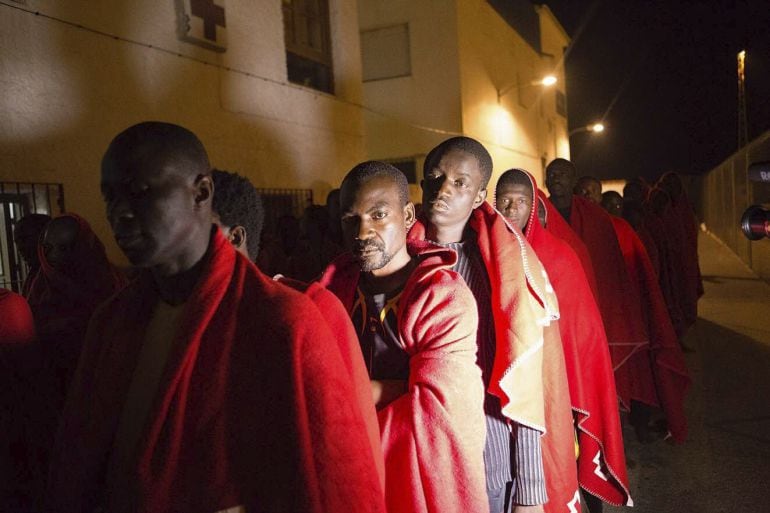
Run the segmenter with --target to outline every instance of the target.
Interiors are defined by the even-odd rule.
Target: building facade
[[[7,284],[23,279],[24,270],[12,243],[13,222],[26,213],[74,211],[89,220],[116,262],[125,263],[109,233],[99,188],[100,160],[111,138],[128,126],[147,119],[179,123],[199,135],[209,152],[213,166],[243,174],[266,193],[273,215],[301,212],[307,201],[324,204],[326,195],[353,165],[365,159],[391,160],[411,178],[413,199],[418,200],[423,158],[429,149],[450,135],[465,134],[480,140],[491,150],[498,174],[510,167],[524,167],[539,177],[547,160],[568,154],[562,57],[568,38],[548,8],[523,0],[170,0],[99,1],[9,0],[0,3],[0,212],[0,282]],[[532,83],[548,73],[560,80],[551,90]]]
[[[364,87],[366,150],[369,158],[395,161],[401,168],[414,169],[413,199],[419,198],[419,186],[425,154],[440,141],[453,135],[465,135],[478,139],[489,149],[495,164],[493,181],[505,170],[514,167],[525,168],[541,179],[545,165],[555,157],[569,157],[563,53],[570,39],[547,6],[537,6],[530,1],[442,0],[359,0],[359,9]],[[546,88],[539,83],[547,74],[557,77],[556,85]]]
[[[356,0],[167,0],[103,1],[9,0],[0,5],[0,182],[8,219],[0,219],[3,240],[10,240],[10,219],[30,210],[55,214],[64,208],[87,217],[107,246],[111,257],[123,262],[109,231],[99,190],[100,160],[112,137],[128,126],[144,120],[161,120],[180,124],[196,132],[209,151],[212,165],[248,176],[257,187],[275,189],[310,189],[317,203],[324,203],[326,193],[340,182],[346,171],[365,157],[362,106],[362,84]],[[64,202],[32,202],[31,184],[51,183],[63,189]]]

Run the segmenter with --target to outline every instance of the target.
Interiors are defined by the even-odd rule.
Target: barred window
[[[288,78],[290,82],[333,94],[334,90],[328,0],[282,0]]]

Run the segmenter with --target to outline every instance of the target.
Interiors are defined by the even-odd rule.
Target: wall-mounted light
[[[499,103],[502,97],[509,92],[520,87],[537,86],[548,87],[552,86],[557,83],[558,80],[556,76],[552,75],[548,75],[540,79],[536,80],[522,86],[519,84],[512,84],[508,86],[501,88],[497,90],[497,98]]]

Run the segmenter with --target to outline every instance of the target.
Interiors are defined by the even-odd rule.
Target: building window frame
[[[282,6],[287,67],[287,78],[292,83],[322,91],[334,95],[334,79],[329,0],[282,0]]]

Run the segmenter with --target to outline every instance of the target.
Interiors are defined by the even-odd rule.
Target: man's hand
[[[513,513],[544,513],[544,505],[514,505]]]
[[[408,386],[407,381],[401,380],[371,380],[372,397],[377,410],[382,409],[390,403],[394,401],[399,397],[407,392]]]

